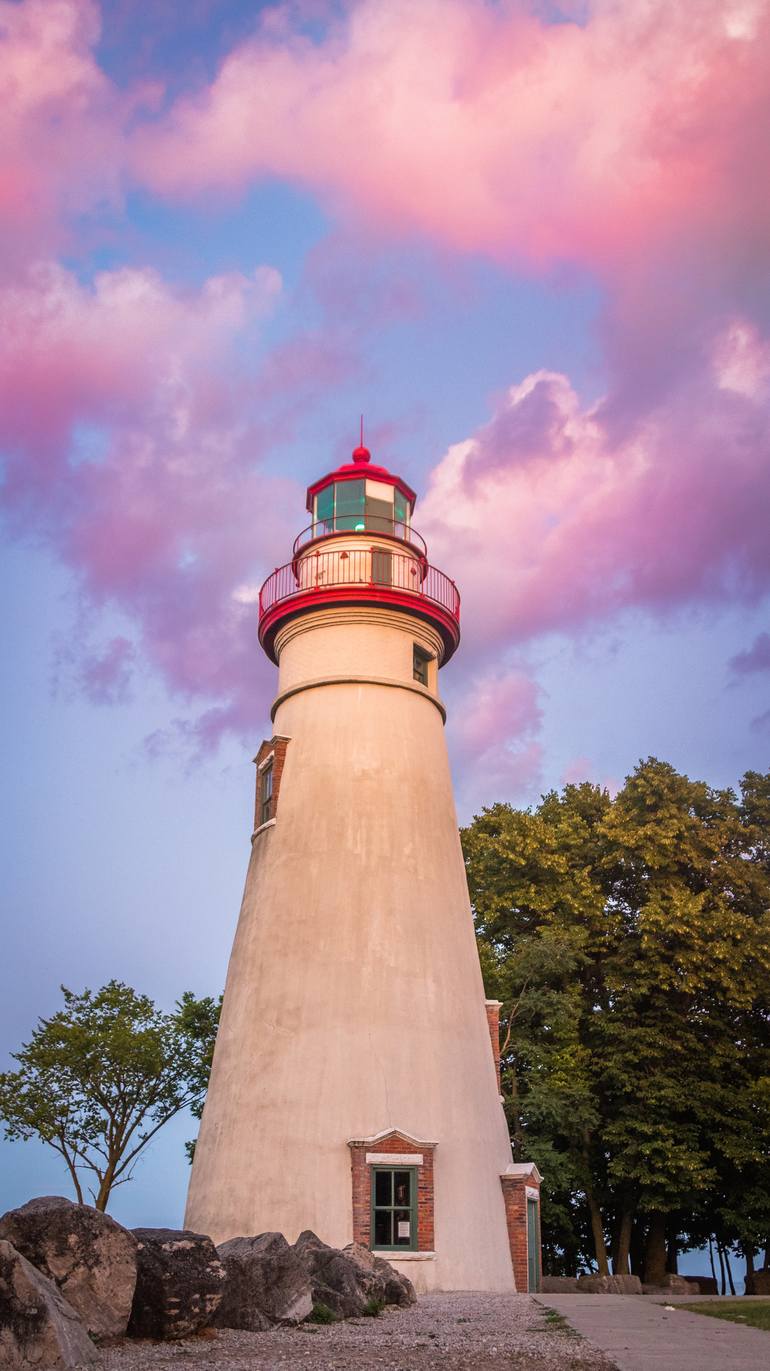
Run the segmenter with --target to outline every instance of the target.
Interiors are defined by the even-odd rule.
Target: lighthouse
[[[430,564],[426,544],[414,526],[415,493],[401,477],[374,463],[362,443],[346,463],[313,483],[307,493],[308,526],[296,539],[290,560],[270,574],[259,595],[259,643],[279,671],[269,734],[256,755],[256,802],[246,885],[230,961],[208,1093],[194,1156],[185,1223],[216,1242],[275,1229],[292,1241],[308,1227],[336,1248],[355,1241],[385,1256],[421,1290],[536,1290],[539,1270],[539,1176],[533,1163],[514,1163],[500,1093],[496,1002],[485,1001],[450,777],[438,673],[460,645],[460,596],[450,577]]]

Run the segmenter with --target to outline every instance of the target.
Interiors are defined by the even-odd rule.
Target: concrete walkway
[[[534,1297],[542,1304],[558,1311],[574,1329],[615,1361],[620,1371],[770,1371],[770,1332],[681,1310],[669,1309],[645,1296],[589,1295],[544,1295]]]

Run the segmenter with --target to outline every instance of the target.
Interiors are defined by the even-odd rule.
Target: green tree
[[[65,1159],[78,1201],[83,1203],[83,1181],[89,1177],[88,1190],[97,1209],[105,1211],[112,1189],[130,1179],[138,1156],[164,1124],[186,1106],[197,1111],[205,1095],[220,1007],[209,997],[199,1000],[187,991],[171,1014],[160,1012],[151,1000],[115,979],[96,992],[74,993],[63,986],[64,1007],[47,1019],[40,1020],[31,1037],[14,1056],[19,1069],[0,1075],[0,1118],[4,1119],[6,1137],[15,1140],[37,1136]]]
[[[485,979],[490,992],[505,1002],[504,1080],[514,1148],[538,1161],[546,1175],[543,1214],[546,1241],[567,1267],[588,1255],[606,1272],[610,1247],[615,1271],[625,1271],[641,1243],[647,1277],[660,1280],[682,1234],[700,1226],[724,1243],[760,1246],[768,1170],[768,1018],[770,886],[770,778],[751,772],[744,779],[741,798],[693,781],[653,758],[638,767],[615,799],[587,784],[547,795],[533,813],[498,805],[484,811],[462,835]]]

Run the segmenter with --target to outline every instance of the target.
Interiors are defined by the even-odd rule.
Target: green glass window
[[[329,485],[319,492],[316,498],[316,523],[320,523],[325,526],[317,532],[333,532],[334,504],[334,485]]]
[[[396,488],[394,492],[394,511],[393,515],[396,526],[394,530],[399,537],[404,537],[408,530],[408,525],[409,509],[407,500],[403,493]]]
[[[365,528],[365,480],[352,480],[338,483],[334,486],[335,496],[335,523],[337,531],[349,531]]]
[[[393,1169],[376,1167],[372,1173],[372,1206],[371,1245],[374,1250],[417,1250],[417,1191],[416,1168],[403,1168]]]

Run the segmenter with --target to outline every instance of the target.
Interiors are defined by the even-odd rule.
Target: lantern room
[[[423,552],[425,544],[411,529],[411,521],[416,495],[403,480],[383,467],[372,464],[370,451],[362,445],[353,451],[352,460],[315,482],[307,491],[307,508],[313,521],[296,542],[301,546],[320,537],[349,532],[370,532],[410,543],[414,540]]]

